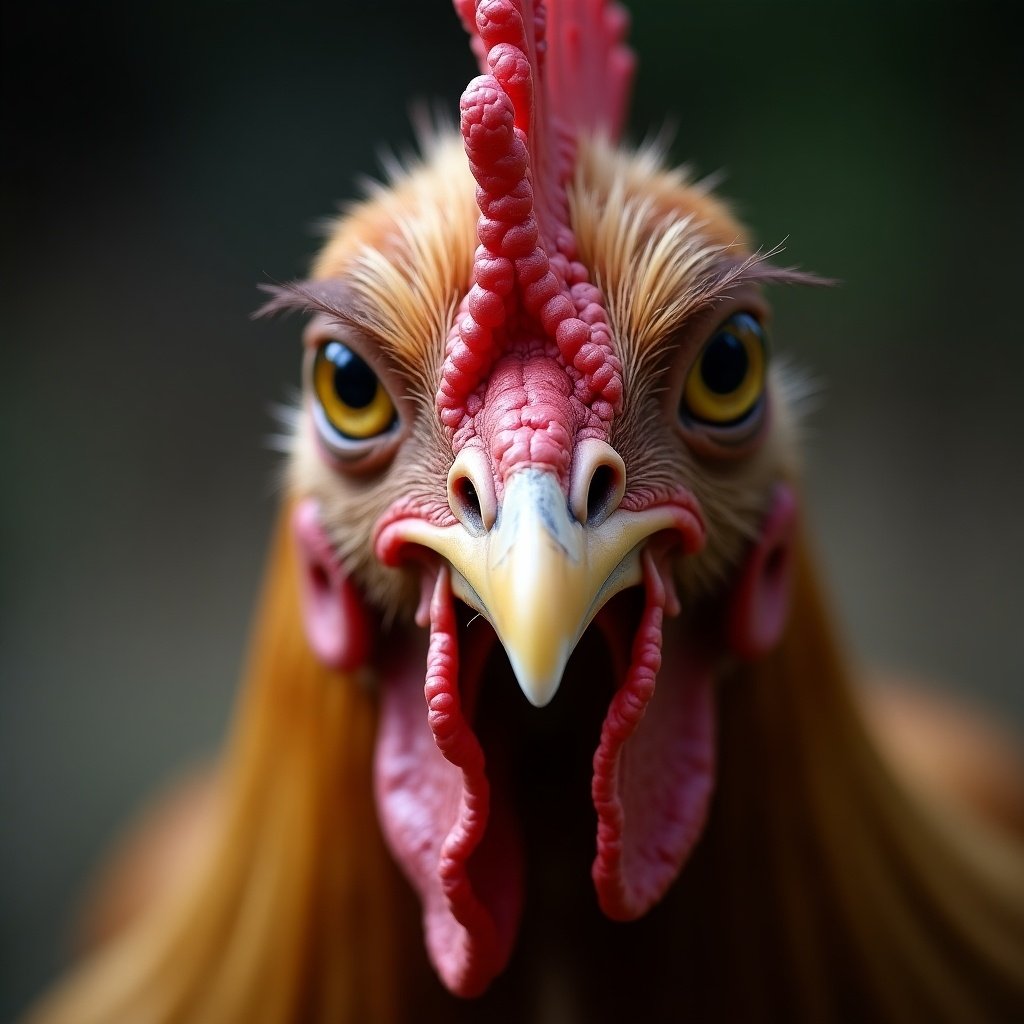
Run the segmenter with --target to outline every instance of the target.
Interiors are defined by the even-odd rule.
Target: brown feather
[[[759,664],[724,673],[720,686],[721,762],[718,789],[707,833],[669,898],[643,920],[625,927],[600,919],[583,870],[563,887],[554,856],[548,860],[558,895],[535,886],[511,968],[479,1002],[460,1002],[447,995],[426,967],[415,906],[382,844],[373,807],[371,767],[376,708],[367,680],[340,677],[320,668],[305,645],[297,608],[295,566],[284,517],[275,546],[235,729],[224,763],[222,824],[203,862],[120,939],[85,963],[33,1016],[41,1024],[98,1024],[111,1021],[329,1022],[678,1019],[681,1007],[697,1020],[1009,1020],[1024,1007],[1024,882],[1019,849],[1008,839],[909,797],[878,753],[863,722],[805,549],[800,550],[791,624],[779,649]],[[718,578],[739,558],[775,479],[797,475],[792,415],[783,378],[771,379],[772,425],[766,443],[742,463],[712,464],[648,428],[661,416],[665,375],[710,301],[745,277],[787,277],[754,260],[740,230],[717,201],[660,166],[649,151],[624,156],[598,144],[583,149],[573,196],[574,228],[608,295],[614,328],[624,340],[630,391],[613,439],[638,487],[682,479],[695,486],[712,528],[707,551],[683,577],[690,601],[713,602]],[[412,579],[377,565],[369,549],[373,523],[397,492],[441,503],[449,454],[429,402],[454,304],[467,287],[475,216],[464,161],[440,141],[431,159],[356,207],[341,221],[314,269],[314,280],[342,280],[356,299],[337,319],[379,338],[381,357],[408,387],[409,431],[392,465],[376,474],[342,481],[318,454],[305,417],[295,437],[289,496],[315,495],[349,569],[386,619],[384,644],[411,642]],[[613,199],[626,213],[618,226],[603,215]],[[637,273],[650,295],[632,294]]]
[[[348,1021],[597,1021],[677,1019],[680,1007],[697,1020],[997,1021],[1013,1019],[1024,998],[1024,888],[1017,849],[1001,835],[971,826],[969,843],[952,831],[956,818],[910,801],[877,754],[854,698],[805,547],[799,550],[793,622],[780,648],[763,662],[722,679],[720,788],[706,834],[675,890],[645,920],[626,926],[601,920],[584,885],[559,892],[559,914],[537,899],[529,906],[518,953],[508,971],[480,1001],[464,1002],[447,995],[426,967],[414,903],[382,847],[373,812],[368,771],[374,726],[373,703],[357,680],[333,677],[311,662],[299,638],[287,541],[279,538],[255,642],[253,667],[227,767],[231,798],[226,827],[199,881],[70,980],[32,1019],[50,1024],[143,1020],[341,1024]]]

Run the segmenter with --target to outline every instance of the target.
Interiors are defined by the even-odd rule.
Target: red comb
[[[606,438],[622,394],[621,368],[613,350],[603,298],[577,257],[576,242],[569,224],[566,184],[574,168],[576,139],[581,130],[616,135],[621,127],[633,65],[632,55],[622,42],[628,19],[619,7],[600,0],[576,0],[552,7],[549,24],[545,5],[524,0],[455,0],[455,7],[469,34],[484,74],[470,82],[461,100],[461,127],[481,210],[472,285],[450,335],[436,403],[443,423],[455,432],[472,416],[472,396],[508,340],[510,329],[534,323],[555,343],[579,399],[592,414],[586,432]]]

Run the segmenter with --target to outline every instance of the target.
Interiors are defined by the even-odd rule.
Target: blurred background
[[[302,275],[317,245],[313,227],[377,167],[381,144],[408,146],[410,99],[438,99],[452,111],[473,68],[463,35],[446,0],[270,5],[223,0],[85,5],[41,1],[4,7],[0,515],[0,1019],[8,1019],[52,976],[66,952],[72,909],[111,837],[153,789],[216,748],[227,719],[276,499],[271,409],[298,386],[298,323],[250,323],[258,282]],[[819,394],[808,432],[809,513],[849,638],[862,663],[910,672],[991,709],[1018,731],[1024,721],[1024,311],[1018,298],[1024,273],[1024,81],[1010,3],[895,0],[832,3],[634,0],[632,41],[641,58],[631,125],[634,139],[670,121],[677,129],[672,155],[703,173],[724,171],[722,189],[766,246],[786,240],[785,260],[843,280],[838,290],[777,293],[775,347],[814,376]]]

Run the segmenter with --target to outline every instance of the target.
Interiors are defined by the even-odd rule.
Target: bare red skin
[[[489,73],[472,80],[461,99],[461,128],[469,164],[477,184],[479,246],[475,254],[472,283],[449,336],[436,399],[438,416],[451,433],[455,454],[481,434],[477,416],[486,403],[486,378],[503,353],[545,351],[550,357],[530,370],[531,381],[546,373],[550,393],[563,392],[575,400],[571,408],[560,402],[558,418],[532,423],[525,416],[516,427],[517,439],[491,455],[500,469],[496,479],[499,492],[507,473],[524,465],[551,467],[565,484],[565,455],[582,436],[608,440],[612,422],[622,403],[622,369],[614,350],[603,297],[577,256],[576,242],[568,221],[566,182],[574,162],[573,137],[543,116],[542,54],[544,24],[527,0],[481,0],[471,22],[467,3],[456,3]]]
[[[489,461],[497,501],[510,474],[525,468],[551,471],[568,496],[575,448],[584,437],[607,441],[623,399],[622,371],[612,340],[604,298],[580,260],[569,219],[566,185],[575,165],[575,132],[605,127],[613,138],[622,122],[633,60],[621,42],[626,22],[621,10],[600,0],[584,0],[578,22],[561,12],[546,41],[543,6],[522,0],[454,0],[485,74],[471,81],[461,100],[461,128],[480,212],[472,281],[449,334],[435,404],[455,454],[476,447]],[[456,995],[475,996],[505,967],[514,942],[522,900],[522,856],[507,801],[494,798],[486,775],[484,753],[470,723],[485,649],[470,637],[460,652],[448,571],[434,555],[409,547],[401,523],[418,518],[441,528],[462,529],[444,509],[421,508],[400,498],[376,524],[374,547],[386,566],[417,558],[422,562],[422,596],[417,621],[431,626],[426,654],[393,654],[394,667],[382,667],[382,714],[376,761],[377,797],[388,842],[422,899],[428,951],[443,981]],[[611,917],[628,920],[644,913],[668,888],[703,828],[714,772],[710,661],[673,648],[666,683],[657,690],[658,715],[645,716],[662,662],[662,617],[680,610],[670,570],[670,544],[652,540],[643,551],[645,607],[635,636],[610,616],[599,617],[622,680],[608,710],[595,758],[592,791],[598,817],[597,848],[592,873],[600,904]],[[700,549],[705,535],[700,510],[689,491],[627,494],[619,507],[634,512],[665,504],[678,510],[678,530],[670,531],[689,555]],[[426,722],[417,695],[416,666],[426,657]],[[555,80],[548,92],[545,64]]]
[[[674,652],[671,675],[657,692],[658,706],[652,715],[646,714],[656,695],[656,679],[662,666],[663,618],[668,604],[678,605],[667,561],[657,561],[649,548],[644,552],[646,604],[640,624],[633,638],[629,667],[609,706],[593,763],[592,797],[598,817],[596,856],[591,871],[601,910],[612,919],[627,921],[641,916],[660,900],[678,874],[704,827],[713,786],[714,752],[711,662],[692,649]]]
[[[469,84],[461,103],[461,127],[480,212],[472,280],[449,335],[434,406],[456,454],[473,466],[484,528],[492,528],[509,475],[526,468],[550,471],[567,495],[590,463],[574,457],[583,438],[608,442],[623,399],[623,382],[602,294],[581,262],[569,220],[567,184],[575,163],[576,132],[604,128],[613,139],[624,115],[633,58],[621,43],[626,21],[622,10],[601,0],[582,0],[557,8],[546,39],[544,6],[528,0],[455,0],[485,74]],[[458,630],[448,568],[436,553],[408,541],[410,520],[444,531],[465,529],[440,494],[428,502],[399,497],[375,524],[374,551],[385,566],[418,565],[421,595],[415,621],[431,630],[377,651],[382,708],[374,766],[380,820],[392,851],[421,897],[427,948],[442,980],[457,995],[476,996],[505,968],[515,941],[523,899],[523,863],[518,828],[500,771],[489,781],[485,753],[472,725],[485,658],[497,637],[487,628]],[[663,636],[663,619],[681,611],[670,568],[675,553],[695,554],[706,541],[701,510],[693,494],[682,487],[639,490],[628,488],[617,509],[625,514],[670,508],[672,527],[648,539],[642,552],[644,607],[635,631],[617,606],[608,605],[597,615],[620,684],[611,700],[593,761],[592,796],[598,823],[592,875],[600,906],[608,916],[624,921],[643,915],[671,885],[703,830],[714,777],[712,665],[722,648],[675,628]],[[307,627],[320,653],[344,668],[360,665],[369,650],[359,645],[365,610],[310,507],[302,506],[295,525],[308,571]],[[747,560],[730,616],[729,641],[743,654],[772,643],[784,615],[785,581],[776,570],[795,506],[782,492]]]
[[[494,462],[496,487],[500,488],[510,472],[525,465],[553,470],[563,487],[567,488],[574,442],[584,428],[594,425],[593,413],[574,393],[571,381],[559,363],[557,353],[550,344],[539,353],[523,352],[501,356],[487,380],[479,412],[456,435],[456,446],[459,450],[468,444],[480,444]]]
[[[422,898],[427,948],[442,980],[457,995],[481,994],[507,963],[515,941],[523,898],[523,866],[519,833],[508,800],[493,798],[484,754],[472,725],[484,661],[495,637],[484,628],[459,637],[447,567],[435,556],[403,541],[408,519],[435,520],[433,512],[399,500],[378,524],[374,550],[385,565],[420,558],[424,599],[419,618],[431,628],[426,650],[413,643],[383,653],[379,661],[382,706],[375,769],[379,814],[393,852]],[[712,667],[717,653],[676,628],[663,637],[663,616],[680,611],[670,568],[675,551],[693,554],[702,548],[706,535],[698,504],[683,488],[669,494],[630,495],[632,511],[668,506],[676,511],[676,527],[651,538],[643,551],[644,610],[635,631],[616,614],[601,612],[595,625],[605,633],[620,685],[610,703],[593,763],[592,793],[598,824],[592,875],[600,907],[609,917],[628,921],[645,913],[670,887],[704,828],[714,777]],[[772,644],[764,623],[784,621],[773,612],[765,619],[763,598],[751,605],[744,594],[769,595],[768,606],[784,593],[770,567],[790,525],[796,505],[787,487],[780,484],[758,541],[753,544],[740,577],[750,583],[737,589],[731,629]]]
[[[300,589],[307,635],[314,652],[326,664],[339,671],[352,672],[369,662],[371,653],[371,640],[376,631],[373,615],[367,607],[360,591],[337,556],[336,550],[323,528],[318,505],[314,499],[305,499],[296,506],[292,519],[293,533],[300,557]]]
[[[798,500],[790,486],[781,482],[776,487],[757,542],[753,545],[734,587],[727,616],[728,641],[731,650],[744,660],[753,661],[763,656],[775,646],[783,630],[788,613],[790,584],[792,573],[791,557],[797,517]]]
[[[546,92],[551,110],[562,123],[605,134],[612,140],[620,138],[627,114],[628,101],[635,69],[635,55],[624,42],[629,26],[629,14],[623,6],[601,0],[587,0],[583,24],[574,16],[578,13],[571,5],[557,4],[548,9],[546,32],[548,58],[545,64]]]
[[[544,5],[522,0],[455,0],[485,74],[470,83],[461,101],[461,127],[480,211],[472,280],[450,333],[434,406],[456,454],[466,452],[461,472],[472,466],[484,530],[496,523],[504,483],[525,467],[551,472],[583,521],[587,514],[568,495],[587,489],[593,445],[573,461],[582,439],[608,442],[623,399],[623,382],[603,296],[580,261],[570,224],[566,186],[575,164],[575,132],[604,128],[613,139],[624,115],[633,58],[622,44],[625,13],[603,0],[578,0],[557,9],[546,39]],[[443,531],[465,529],[441,492],[427,501],[400,496],[374,525],[374,551],[385,566],[418,565],[421,595],[415,621],[430,628],[429,641],[415,631],[373,653],[382,693],[374,776],[380,820],[393,853],[421,897],[428,951],[444,983],[458,996],[481,994],[509,961],[524,899],[521,840],[500,770],[489,781],[484,751],[472,725],[485,659],[497,637],[485,627],[459,633],[448,567],[435,552],[410,542],[409,521]],[[697,499],[681,487],[625,491],[617,509],[625,514],[668,508],[671,527],[647,539],[642,553],[644,608],[634,631],[619,605],[602,608],[594,623],[604,633],[619,684],[610,702],[593,762],[592,796],[598,822],[592,876],[601,908],[611,917],[625,921],[643,915],[671,885],[703,829],[715,771],[711,664],[722,649],[676,628],[663,637],[663,619],[681,611],[670,568],[675,553],[694,554],[703,547],[706,533]],[[319,656],[339,669],[353,670],[369,659],[367,609],[327,537],[312,500],[296,509],[295,529],[305,571],[305,624]],[[747,563],[730,618],[730,640],[742,654],[773,642],[785,583],[775,571],[795,505],[782,495]]]
[[[392,523],[411,517],[417,518],[433,526],[444,527],[456,526],[458,521],[447,503],[435,502],[426,503],[422,499],[404,496],[391,504],[375,525],[375,535],[379,536]],[[384,564],[399,564],[396,562],[387,562]]]
[[[374,550],[382,563],[397,566],[422,555],[425,607],[420,609],[431,630],[423,692],[428,711],[426,723],[414,695],[417,654],[406,671],[383,674],[381,730],[377,758],[377,789],[382,821],[392,850],[422,898],[427,946],[439,975],[454,993],[468,997],[483,991],[506,964],[514,943],[522,901],[522,867],[517,827],[506,799],[492,800],[483,753],[471,724],[484,655],[495,637],[485,629],[461,638],[469,650],[460,653],[447,570],[435,557],[407,544],[402,523],[417,517],[415,509],[399,501],[378,524]],[[614,616],[598,617],[623,681],[610,705],[595,758],[592,789],[598,825],[593,878],[601,908],[620,921],[639,917],[665,893],[702,830],[712,786],[713,744],[709,666],[688,652],[674,654],[665,686],[659,692],[657,721],[645,718],[661,663],[662,619],[680,610],[670,569],[673,552],[696,553],[707,535],[694,496],[680,489],[671,495],[653,494],[633,502],[634,510],[666,505],[675,511],[676,527],[651,539],[643,555],[646,607],[635,635]],[[520,381],[524,362],[507,358],[495,368],[498,380]],[[501,421],[501,394],[518,410],[509,386],[500,388],[485,410]],[[561,393],[525,404],[528,410],[546,400],[569,402]],[[647,737],[640,746],[629,742],[635,733]],[[459,668],[462,653],[470,663]]]
[[[385,668],[387,682],[381,693],[382,708],[375,760],[375,783],[381,823],[396,856],[421,898],[427,947],[438,973],[451,990],[465,996],[478,995],[508,959],[518,917],[517,906],[501,933],[487,907],[477,898],[468,880],[467,862],[483,838],[489,816],[490,794],[482,751],[465,718],[458,684],[459,652],[446,570],[435,575],[430,608],[431,627],[424,684],[422,651],[402,652]],[[514,899],[522,889],[514,885],[506,888]],[[428,711],[425,727],[421,692],[426,699]]]

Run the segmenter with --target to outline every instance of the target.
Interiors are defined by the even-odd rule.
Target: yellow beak
[[[640,513],[615,511],[594,528],[582,525],[570,515],[564,492],[551,472],[524,468],[507,480],[503,500],[492,530],[473,534],[461,526],[440,528],[420,520],[403,522],[403,537],[437,552],[450,562],[455,594],[492,623],[526,698],[538,708],[548,704],[557,691],[569,656],[595,615],[613,595],[642,581],[640,552],[644,541],[657,531],[673,526],[671,514],[656,510]]]

